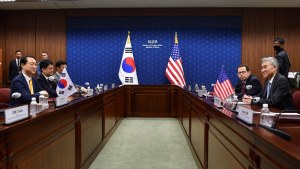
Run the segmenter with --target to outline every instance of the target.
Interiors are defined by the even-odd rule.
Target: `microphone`
[[[247,85],[244,87],[248,90],[251,90],[252,89],[252,85]]]
[[[49,76],[49,80],[52,81],[56,80],[55,79],[53,76]]]
[[[17,99],[21,97],[21,93],[16,92],[12,94],[11,97],[15,99]]]
[[[293,110],[284,110],[280,112],[276,118],[276,119],[273,125],[271,127],[261,124],[259,124],[257,125],[265,129],[278,136],[281,138],[282,138],[288,141],[291,139],[291,136],[288,134],[280,130],[276,129],[276,126],[279,121],[279,118],[282,113],[293,112]]]

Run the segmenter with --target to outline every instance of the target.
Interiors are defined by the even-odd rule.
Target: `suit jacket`
[[[272,106],[277,107],[284,110],[295,110],[295,108],[292,101],[292,96],[290,90],[290,86],[288,81],[284,76],[279,73],[278,72],[275,76],[271,85],[270,93],[269,94],[269,98],[267,98],[267,87],[268,79],[265,83],[265,86],[260,95],[260,99],[259,103],[262,104],[266,103]]]
[[[55,81],[57,84],[60,78],[60,76],[56,73],[54,73],[53,76],[55,79]]]
[[[9,67],[9,78],[11,82],[14,78],[15,77],[19,74],[19,67],[17,66],[16,59],[15,59],[11,61]]]
[[[48,92],[50,98],[57,97],[58,97],[57,92],[56,94],[56,89],[57,83],[53,81],[49,81],[49,83],[43,74],[42,74],[38,76],[37,79],[37,80],[39,84],[42,89]]]
[[[252,96],[255,96],[260,94],[262,89],[262,86],[260,82],[255,75],[250,75],[246,81],[245,85],[244,94]],[[242,90],[242,85],[243,85],[241,80],[239,80],[237,85],[235,87],[235,92],[238,97],[238,98],[242,98],[243,97]],[[246,87],[247,85],[251,85],[252,87],[251,89],[247,90]]]
[[[279,50],[281,51],[276,51],[276,55],[275,58],[277,59],[279,66],[279,70],[278,68],[279,73],[283,75],[284,77],[288,78],[288,75],[289,69],[291,66],[288,54],[287,53],[285,50]]]
[[[21,73],[19,73],[13,80],[11,84],[11,91],[10,96],[11,94],[16,92],[21,93],[21,97],[17,99],[11,98],[10,101],[10,105],[12,106],[16,106],[26,104],[30,104],[31,100],[32,97],[36,97],[37,102],[39,98],[39,92],[43,90],[42,89],[39,85],[36,79],[32,77],[32,81],[33,85],[34,93],[33,95],[30,94],[30,90],[27,82],[23,74]]]

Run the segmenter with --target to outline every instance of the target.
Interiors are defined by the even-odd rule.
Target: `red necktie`
[[[242,82],[242,95],[244,95],[245,91],[245,82]]]

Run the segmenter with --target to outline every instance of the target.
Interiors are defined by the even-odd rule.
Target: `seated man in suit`
[[[10,103],[11,106],[16,106],[24,104],[30,104],[31,100],[32,97],[36,97],[37,101],[40,95],[42,95],[48,97],[48,93],[45,91],[43,91],[34,77],[34,76],[36,72],[36,61],[34,57],[32,56],[23,56],[25,57],[21,57],[20,61],[21,69],[21,73],[18,74],[13,80],[11,84],[11,90],[10,95],[11,97],[13,93],[18,92],[16,93],[21,93],[21,96],[17,98],[11,98]]]
[[[56,71],[53,76],[55,79],[55,80],[57,84],[59,80],[62,72],[63,72],[64,69],[67,69],[67,62],[62,60],[58,60],[60,61],[57,61],[55,65],[56,69]],[[74,84],[76,88],[79,92],[87,93],[87,89],[79,85],[75,84]]]
[[[239,99],[243,99],[241,98],[245,95],[244,94],[248,95],[253,96],[260,94],[262,87],[260,82],[255,75],[251,75],[251,71],[250,71],[248,66],[246,65],[239,65],[238,68],[238,75],[239,79],[238,83],[235,87],[235,92]]]
[[[53,76],[54,77],[56,82],[58,82],[60,78],[61,73],[62,73],[64,68],[67,68],[67,63],[65,61],[61,60],[57,61],[55,65],[56,71]]]
[[[264,57],[266,58],[262,58],[261,63],[262,61],[261,68],[262,76],[266,79],[265,86],[259,96],[260,96],[260,100],[255,102],[262,104],[268,104],[271,106],[277,107],[284,110],[293,110],[295,109],[292,101],[292,96],[290,90],[290,86],[288,81],[284,76],[279,73],[278,74],[278,69],[279,65],[277,60],[273,57]],[[243,101],[250,104],[253,97],[252,96],[244,95],[243,100]]]
[[[56,83],[54,78],[50,76],[52,76],[53,75],[54,69],[53,63],[49,60],[46,59],[46,60],[41,61],[39,65],[41,70],[41,74],[37,77],[37,80],[42,89],[48,92],[50,98],[57,97],[58,97],[57,92],[56,94],[56,89],[57,83]]]

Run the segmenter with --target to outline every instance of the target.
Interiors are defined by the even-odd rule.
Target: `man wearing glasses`
[[[44,96],[48,97],[48,93],[42,89],[39,85],[37,81],[34,77],[36,72],[36,66],[37,66],[35,58],[32,56],[23,56],[25,57],[21,57],[20,61],[21,69],[21,73],[18,74],[13,80],[11,84],[11,97],[13,93],[20,93],[21,95],[20,97],[16,98],[11,98],[10,103],[11,106],[16,106],[26,104],[30,104],[31,100],[32,97],[36,97],[36,100],[38,100],[40,95],[44,95]]]
[[[239,99],[240,99],[245,95],[254,96],[260,94],[262,87],[260,82],[255,75],[251,75],[251,71],[250,71],[248,66],[246,65],[239,65],[238,68],[238,76],[239,78],[238,83],[235,87],[235,92]]]
[[[54,76],[53,78],[54,68],[53,64],[50,60],[46,59],[42,61],[41,61],[39,65],[41,69],[41,73],[37,78],[37,80],[42,89],[43,89],[48,92],[50,98],[58,97],[57,93],[56,92],[56,88],[57,84],[55,81]]]

